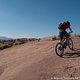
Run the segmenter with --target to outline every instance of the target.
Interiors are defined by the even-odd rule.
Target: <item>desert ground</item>
[[[56,55],[55,51],[55,47],[58,42],[58,40],[53,41],[51,40],[44,40],[46,39],[39,41],[41,42],[36,41],[30,42],[20,45],[14,46],[10,48],[5,49],[0,51],[0,80],[71,80],[71,78],[75,78],[72,80],[80,80],[80,39],[79,37],[75,37],[73,38],[74,46],[74,51],[72,51],[67,48],[64,53],[63,58],[60,57]]]

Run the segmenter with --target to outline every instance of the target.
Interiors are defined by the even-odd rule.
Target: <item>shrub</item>
[[[0,46],[0,50],[2,50],[13,46],[8,44],[7,44],[3,44],[5,45]]]
[[[54,36],[53,38],[52,36],[52,41],[57,40],[58,40],[58,37]]]

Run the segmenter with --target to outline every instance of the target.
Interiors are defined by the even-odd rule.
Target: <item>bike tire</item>
[[[68,46],[70,50],[74,50],[73,47],[73,41],[70,37],[69,41],[70,45],[68,45]]]
[[[62,56],[64,52],[64,48],[63,48],[61,43],[57,43],[56,48],[55,46],[55,51],[58,56],[62,57]],[[59,52],[58,53],[60,46],[62,49],[62,53],[61,51]]]

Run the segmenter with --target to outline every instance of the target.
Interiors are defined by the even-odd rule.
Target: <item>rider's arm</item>
[[[70,26],[69,29],[71,32],[72,33],[73,32]]]

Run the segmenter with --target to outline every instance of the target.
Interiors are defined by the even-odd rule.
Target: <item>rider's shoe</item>
[[[63,47],[66,49],[66,46]]]

